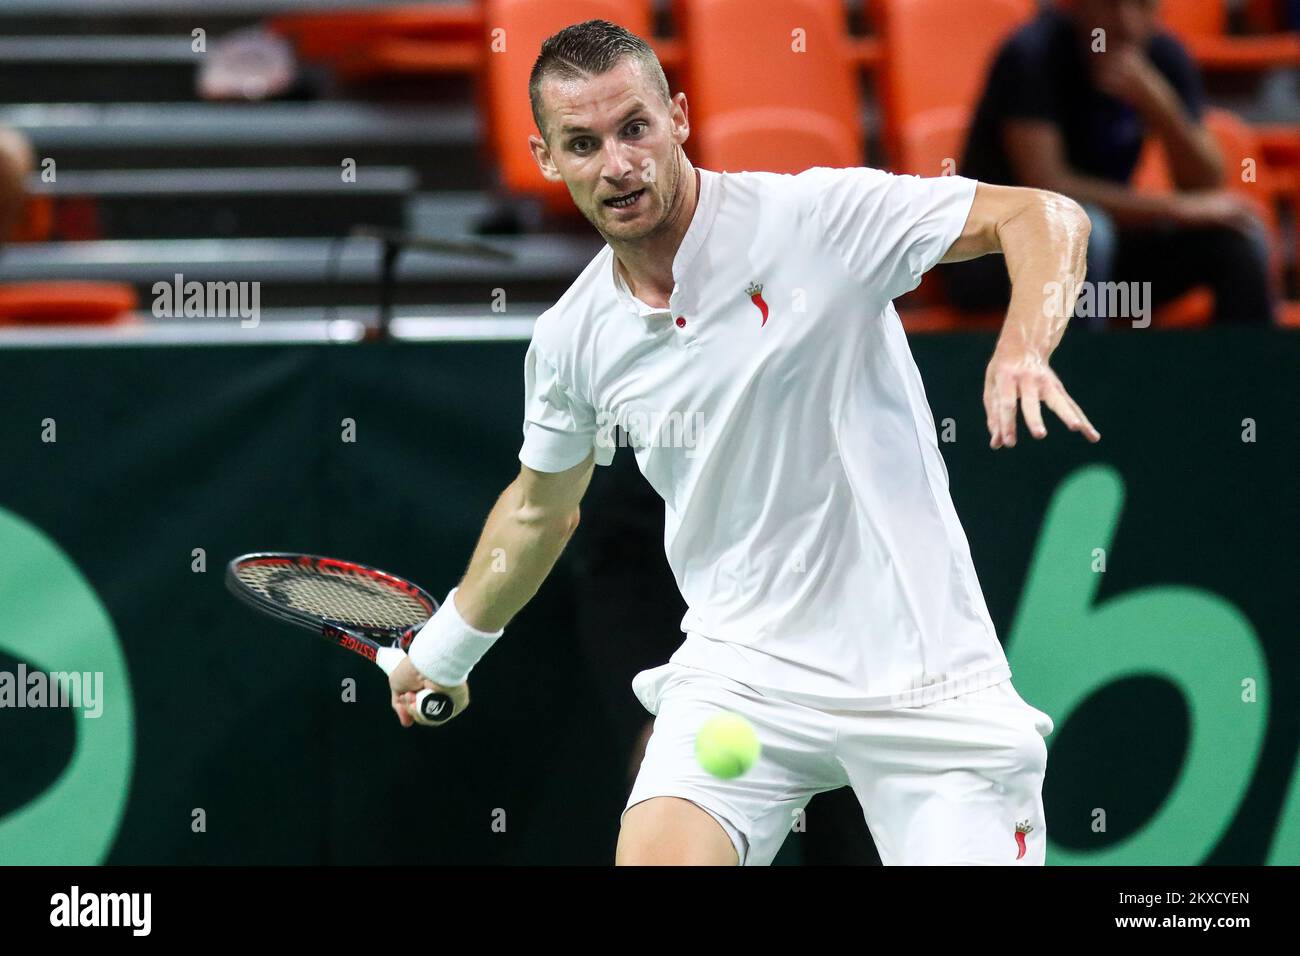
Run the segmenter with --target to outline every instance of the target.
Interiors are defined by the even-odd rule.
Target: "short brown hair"
[[[666,104],[671,104],[671,95],[666,77],[655,53],[646,41],[620,26],[604,20],[595,19],[569,26],[549,37],[543,44],[530,76],[529,93],[533,117],[539,131],[545,140],[546,130],[543,123],[540,88],[544,78],[576,79],[604,74],[630,56],[640,62],[645,75]]]

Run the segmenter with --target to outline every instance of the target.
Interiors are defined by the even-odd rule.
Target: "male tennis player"
[[[657,721],[623,817],[617,863],[769,864],[813,793],[852,785],[885,864],[1042,864],[1046,845],[1041,792],[1051,720],[1018,698],[950,498],[932,417],[892,299],[912,289],[935,263],[1001,251],[1014,282],[1013,299],[986,375],[984,397],[992,448],[1015,445],[1017,404],[1032,435],[1045,436],[1039,402],[1093,442],[1101,438],[1047,365],[1072,307],[1073,295],[1044,295],[1051,282],[1071,290],[1083,278],[1089,222],[1077,203],[1049,192],[987,185],[958,177],[920,179],[865,168],[726,174],[693,168],[681,147],[690,134],[686,97],[671,94],[655,54],[643,40],[606,21],[588,21],[548,38],[533,69],[530,90],[538,131],[530,147],[546,178],[562,182],[608,244],[537,323],[525,363],[526,403],[520,473],[493,508],[464,578],[411,645],[410,657],[391,677],[394,711],[409,726],[404,704],[422,686],[447,690],[464,707],[468,673],[540,586],[574,530],[593,466],[611,462],[613,423],[629,428],[639,467],[666,502],[665,550],[689,610],[681,625],[687,639],[666,665],[638,673],[632,688]],[[740,713],[756,727],[763,755],[751,771],[729,782],[709,776],[695,761],[694,737],[706,718],[721,711]]]

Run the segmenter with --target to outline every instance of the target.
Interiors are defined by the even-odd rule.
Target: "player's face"
[[[580,211],[608,240],[636,241],[652,234],[669,218],[679,185],[679,146],[688,136],[684,95],[679,93],[672,104],[665,104],[645,80],[637,60],[627,59],[603,75],[572,80],[547,79],[540,90],[547,124],[547,143],[533,137],[534,153],[545,173],[553,165],[553,175],[563,179]]]
[[[1108,49],[1126,46],[1144,47],[1157,28],[1158,0],[1077,0],[1077,20],[1090,32],[1098,28],[1104,30],[1107,39]]]

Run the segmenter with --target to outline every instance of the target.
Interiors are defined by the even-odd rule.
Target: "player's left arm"
[[[958,262],[994,252],[1004,255],[1012,287],[1009,308],[985,377],[984,401],[992,448],[1016,445],[1016,408],[1018,404],[1031,434],[1038,439],[1047,435],[1039,406],[1042,401],[1073,431],[1081,431],[1089,441],[1098,442],[1101,436],[1049,367],[1049,360],[1062,337],[1086,270],[1086,252],[1091,223],[1080,205],[1067,197],[1044,190],[992,185],[980,182],[962,232],[940,261]]]

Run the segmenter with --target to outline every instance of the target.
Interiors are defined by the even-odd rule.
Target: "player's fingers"
[[[1100,440],[1100,434],[1068,393],[1058,383],[1044,395],[1050,409],[1063,421],[1070,430],[1083,433],[1088,440],[1095,442]]]
[[[1046,391],[1043,398],[1047,405],[1060,420],[1072,431],[1078,431],[1082,426],[1082,418],[1075,410],[1073,405],[1063,388],[1056,387]]]
[[[1038,383],[1030,378],[1026,378],[1022,383],[1020,390],[1020,406],[1027,427],[1032,436],[1038,439],[1045,437],[1046,429],[1042,419]]]
[[[391,705],[403,728],[409,728],[414,722],[409,711],[404,703],[399,699],[397,695],[394,695]]]
[[[426,717],[420,708],[420,697],[424,690],[417,692],[407,692],[402,695],[402,702],[413,722],[421,726],[435,726],[446,721],[437,722]],[[439,687],[426,680],[426,689],[431,689]]]
[[[1000,447],[999,432],[995,407],[995,393],[990,382],[986,383],[983,398],[986,415],[986,426],[990,435],[990,447],[995,449]]]
[[[1089,441],[1095,443],[1100,441],[1101,437],[1099,430],[1093,425],[1086,415],[1074,400],[1070,398],[1071,404],[1082,421],[1082,432]]]
[[[1014,447],[1016,438],[1017,383],[1015,376],[1007,374],[1002,376],[996,384],[996,409],[1000,443],[1008,447]]]

